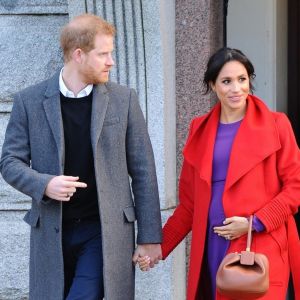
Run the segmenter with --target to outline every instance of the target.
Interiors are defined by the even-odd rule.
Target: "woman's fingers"
[[[148,256],[144,256],[142,257],[138,257],[138,260],[137,260],[139,267],[142,271],[146,271],[150,270],[150,257]]]
[[[240,217],[234,216],[236,217],[226,218],[223,223],[224,224],[226,225],[222,226],[217,226],[213,228],[214,232],[215,233],[222,237],[223,237],[228,240],[231,240],[239,237],[246,233],[247,233],[249,224],[248,219],[244,217]]]

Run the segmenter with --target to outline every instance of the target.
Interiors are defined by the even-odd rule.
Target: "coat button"
[[[59,227],[56,227],[54,228],[56,233],[59,233]]]

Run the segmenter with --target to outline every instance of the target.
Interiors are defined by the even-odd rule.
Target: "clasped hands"
[[[159,244],[149,244],[145,245],[138,245],[138,246],[133,257],[133,261],[135,264],[138,263],[139,267],[142,271],[148,271],[155,266],[154,265],[158,263],[161,258],[162,260],[161,245]],[[247,233],[248,231],[249,222],[247,218],[243,217],[233,216],[235,217],[226,218],[223,222],[223,226],[217,226],[213,228],[214,232],[225,239],[230,240],[236,239],[243,235]]]
[[[159,244],[139,244],[136,249],[132,259],[135,266],[138,262],[139,268],[143,271],[148,271],[156,265],[162,258],[162,254],[161,245]]]

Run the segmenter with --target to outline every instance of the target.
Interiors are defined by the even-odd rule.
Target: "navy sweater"
[[[65,164],[64,175],[79,176],[79,181],[85,182],[87,184],[87,188],[77,188],[77,190],[68,202],[63,202],[63,221],[66,222],[76,219],[93,219],[99,217],[98,201],[96,185],[92,146],[91,145],[91,136],[90,132],[91,122],[92,100],[92,92],[88,96],[80,98],[68,98],[61,94],[60,93],[61,103],[61,108],[63,121],[65,145]]]

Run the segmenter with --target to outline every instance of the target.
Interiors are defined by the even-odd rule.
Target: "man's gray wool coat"
[[[104,267],[105,300],[134,300],[134,269],[132,258],[135,244],[134,225],[136,219],[138,227],[137,243],[161,243],[161,221],[156,174],[153,153],[144,118],[138,103],[137,95],[133,90],[114,83],[106,83],[94,87],[91,122],[91,137],[97,186],[102,235]],[[15,188],[32,198],[32,207],[23,219],[31,226],[30,247],[30,300],[62,300],[64,287],[62,244],[62,202],[45,198],[44,192],[48,182],[54,176],[63,174],[64,166],[64,141],[59,88],[59,71],[52,78],[34,86],[30,87],[15,95],[14,103],[3,146],[0,169],[4,179]]]

